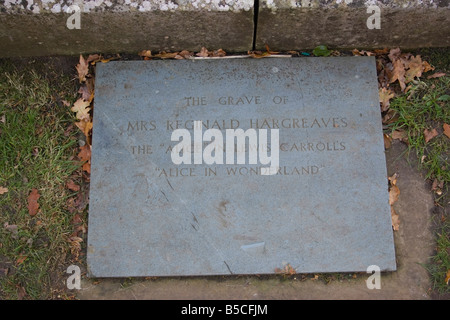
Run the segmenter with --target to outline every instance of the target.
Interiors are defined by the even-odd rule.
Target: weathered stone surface
[[[229,51],[245,51],[251,48],[253,40],[253,1],[242,1],[230,0],[223,2],[218,0],[176,1],[141,0],[137,1],[120,0],[110,1],[34,1],[23,2],[18,0],[0,3],[0,41],[2,45],[1,57],[59,55],[77,55],[81,53],[136,53],[140,50],[148,49],[157,51],[164,50],[184,50],[200,51],[202,46],[212,49],[223,49]],[[67,21],[74,12],[70,7],[77,4],[81,9],[80,18],[80,29],[67,29]]]
[[[88,241],[88,266],[90,274],[97,277],[238,274],[270,274],[290,266],[297,272],[320,272],[365,271],[369,265],[377,265],[383,270],[396,270],[387,188],[386,170],[379,108],[375,61],[369,57],[293,59],[113,62],[97,65]],[[178,142],[171,140],[172,132],[178,128],[185,128],[195,136],[192,124],[195,119],[227,136],[227,129],[267,129],[269,136],[278,129],[280,139],[261,146],[273,155],[279,153],[279,170],[274,175],[261,175],[261,153],[257,164],[249,164],[249,144],[244,164],[174,164],[171,152]]]
[[[360,0],[304,0],[300,1],[278,0],[261,0],[257,28],[256,47],[263,50],[266,43],[272,50],[280,50],[311,49],[319,45],[323,44],[333,48],[372,48],[395,47],[409,48],[428,47],[441,47],[450,46],[450,4],[448,0],[435,1],[429,0],[396,0],[392,1]],[[374,11],[368,11],[369,6],[375,5],[380,8],[380,29],[368,29],[367,20],[373,15]]]

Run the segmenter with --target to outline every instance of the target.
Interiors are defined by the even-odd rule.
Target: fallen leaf
[[[397,185],[393,184],[390,189],[389,192],[389,204],[392,205],[398,200],[400,194],[400,190]]]
[[[449,284],[450,280],[450,269],[447,270],[447,271],[445,280],[444,280],[447,285]]]
[[[405,82],[408,83],[414,79],[416,77],[421,77],[424,69],[423,64],[423,62],[419,54],[415,57],[411,57],[407,62],[405,65],[405,69],[406,67],[407,69],[405,73]]]
[[[407,139],[407,133],[404,131],[396,130],[394,131],[393,131],[391,135],[392,139],[397,140],[399,140],[404,141],[402,140]]]
[[[399,175],[397,174],[399,173],[394,173],[392,176],[388,177],[388,179],[391,185],[396,185],[397,180]]]
[[[78,191],[80,190],[80,186],[76,184],[75,184],[73,180],[68,180],[66,184],[66,187],[70,190],[74,191]]]
[[[222,57],[226,56],[226,52],[222,49],[218,49],[218,50],[213,51],[211,55],[213,57]]]
[[[91,95],[92,95],[87,86],[88,85],[82,85],[77,92],[81,94],[81,98],[85,101],[89,101],[89,103],[92,99],[91,100]]]
[[[384,88],[379,89],[379,101],[381,104],[381,111],[384,112],[388,110],[390,105],[390,101],[388,101],[394,97],[394,93],[389,89],[387,89],[383,87]]]
[[[8,192],[8,188],[7,188],[0,186],[0,195],[4,194],[4,193]]]
[[[255,58],[262,58],[267,57],[272,55],[270,53],[266,51],[267,52],[257,51],[249,51],[247,52],[250,57]]]
[[[400,48],[395,48],[390,50],[388,56],[391,62],[395,62],[394,61],[399,59],[401,52]]]
[[[209,51],[204,47],[202,47],[200,51],[200,52],[197,53],[196,56],[201,57],[208,57],[209,55]]]
[[[28,197],[28,209],[29,213],[31,216],[35,216],[37,214],[39,207],[38,198],[39,200],[40,196],[37,189],[33,188],[31,192]]]
[[[395,83],[393,82],[398,81],[403,92],[406,88],[405,79],[405,68],[403,64],[400,60],[395,60],[392,64],[392,71],[390,79],[390,83]]]
[[[92,122],[85,119],[84,120],[77,122],[75,122],[75,124],[83,133],[86,137],[89,137],[89,131],[93,128],[93,124]]]
[[[22,264],[27,258],[27,256],[25,255],[19,255],[16,261],[17,264]]]
[[[446,75],[446,73],[439,72],[441,73],[435,73],[427,77],[427,79],[437,78],[442,77]]]
[[[85,162],[82,167],[83,170],[89,173],[90,173],[90,166],[91,152],[91,148],[89,145],[85,145],[80,147],[80,151],[78,154],[78,158],[83,162]]]
[[[395,211],[393,207],[391,205],[391,217],[393,230],[397,231],[399,230],[399,226],[400,222],[399,216]]]
[[[93,54],[95,55],[89,55],[87,59],[86,58],[86,63],[90,63],[94,65],[94,64],[102,59],[102,56],[98,54]]]
[[[443,125],[443,131],[444,135],[446,135],[449,139],[450,137],[450,125],[445,123]]]
[[[81,83],[85,81],[86,81],[86,76],[88,75],[89,71],[89,64],[84,58],[82,55],[80,55],[79,62],[76,67],[76,69],[78,73],[79,82]]]
[[[389,49],[387,48],[383,48],[385,49],[375,49],[374,52],[376,55],[384,55],[389,53]]]
[[[6,230],[12,234],[12,238],[16,239],[18,234],[18,226],[16,225],[9,225],[8,222],[5,222],[4,225],[5,230]]]
[[[75,236],[71,236],[68,240],[69,244],[70,242],[71,252],[73,256],[74,254],[76,260],[77,259],[81,250],[81,243],[83,240],[82,238]]]
[[[383,134],[384,141],[384,145],[385,149],[389,149],[391,147],[391,143],[392,139],[389,135],[385,134]]]
[[[187,50],[183,50],[179,52],[177,56],[175,56],[175,59],[187,59],[195,55],[194,54],[194,53]]]
[[[89,101],[85,101],[81,98],[79,98],[74,104],[70,111],[72,111],[76,113],[76,118],[80,120],[84,120],[85,119],[89,120],[90,116],[89,113],[90,109],[89,107],[90,103]]]
[[[154,57],[164,59],[171,59],[175,58],[178,54],[178,52],[171,53],[169,52],[162,51],[162,52],[153,56]]]
[[[431,66],[428,62],[424,61],[423,61],[422,65],[423,69],[423,73],[425,73],[429,71],[433,71],[435,68]]]
[[[6,117],[4,113],[0,118],[0,122],[3,123],[7,122],[6,121]]]
[[[79,224],[83,222],[79,214],[77,212],[77,215],[76,213],[72,219],[72,223],[75,224]]]
[[[148,57],[148,58],[152,57],[152,55],[151,50],[143,50],[139,52],[138,55],[144,57]]]
[[[352,51],[353,55],[358,56],[363,56],[365,55],[370,56],[374,56],[377,55],[373,52],[362,50],[360,51],[356,49],[353,49]]]
[[[432,139],[438,135],[438,134],[437,130],[433,128],[432,130],[425,129],[424,132],[425,139],[425,143],[427,143]]]

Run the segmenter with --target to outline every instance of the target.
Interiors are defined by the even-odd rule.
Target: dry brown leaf
[[[262,58],[267,57],[272,55],[270,53],[266,51],[267,52],[257,51],[249,51],[247,52],[250,57],[255,58]]]
[[[226,52],[222,49],[218,49],[218,50],[213,51],[211,55],[213,57],[222,57],[226,56]]]
[[[392,176],[388,177],[388,179],[391,185],[396,185],[398,177],[399,176],[398,173],[394,173]]]
[[[81,98],[85,101],[89,101],[89,103],[92,99],[91,98],[92,94],[91,93],[86,85],[82,85],[77,92],[81,94]]]
[[[446,135],[449,139],[450,137],[450,125],[445,123],[443,125],[443,131],[444,135]]]
[[[399,60],[395,60],[392,64],[392,72],[390,78],[390,83],[395,83],[393,82],[398,81],[403,92],[406,88],[405,79],[405,69],[403,63]]]
[[[38,200],[40,197],[40,196],[37,189],[33,188],[27,199],[28,203],[28,209],[30,216],[34,216],[38,213],[39,205]]]
[[[27,256],[25,255],[19,255],[17,259],[16,258],[16,262],[18,265],[23,263],[27,258]]]
[[[393,207],[391,205],[391,217],[393,230],[397,231],[399,230],[399,226],[400,222],[399,216],[395,211]]]
[[[152,57],[152,55],[151,50],[143,50],[139,52],[138,55],[144,57],[148,57],[148,58]]]
[[[90,115],[89,114],[90,109],[89,107],[90,103],[89,101],[85,101],[81,98],[79,98],[74,104],[70,111],[72,111],[76,113],[76,118],[80,120],[88,120],[90,119]]]
[[[80,151],[78,154],[78,158],[83,162],[85,162],[82,167],[83,170],[89,173],[90,173],[90,166],[91,152],[91,148],[89,145],[85,145],[80,147]]]
[[[0,122],[3,123],[7,122],[6,121],[6,117],[4,113],[0,118]]]
[[[442,77],[446,75],[446,73],[438,72],[439,73],[435,73],[427,77],[427,79],[437,78]]]
[[[423,73],[425,73],[429,71],[433,71],[435,68],[431,66],[428,62],[424,61],[423,61],[422,65],[423,69]]]
[[[390,101],[388,101],[394,97],[394,93],[389,89],[382,87],[384,88],[379,89],[379,101],[381,104],[381,111],[384,112],[388,110],[390,105]]]
[[[392,139],[396,140],[400,140],[402,141],[407,138],[407,133],[404,131],[397,130],[393,131],[391,135]]]
[[[424,131],[425,143],[427,143],[432,139],[438,135],[438,134],[437,130],[433,128],[433,129],[430,130],[426,129]]]
[[[392,206],[398,199],[400,194],[400,190],[397,185],[393,184],[390,189],[389,192],[389,204]]]
[[[391,143],[392,139],[389,135],[385,134],[383,134],[384,141],[384,145],[385,149],[389,149],[391,147]]]
[[[415,58],[414,56],[409,59],[405,65],[405,70],[406,68],[409,70],[406,70],[405,75],[405,82],[408,83],[414,79],[416,77],[421,77],[424,69],[423,64],[423,62],[420,55],[417,55]]]
[[[75,124],[83,133],[86,137],[89,137],[89,133],[92,128],[93,128],[93,124],[92,122],[85,119],[84,120],[77,122],[75,122]]]
[[[85,81],[86,81],[86,76],[88,75],[89,71],[89,63],[84,58],[81,54],[80,57],[79,62],[76,67],[78,74],[79,82],[81,83]]]
[[[0,195],[4,194],[4,193],[8,192],[8,188],[0,186]]]
[[[447,270],[447,271],[445,280],[444,280],[447,285],[449,284],[450,280],[450,269]]]
[[[200,52],[197,53],[196,56],[201,57],[208,57],[210,52],[204,47],[202,47],[200,51]]]
[[[66,187],[70,190],[74,191],[78,191],[80,190],[80,186],[76,184],[75,183],[73,180],[68,180],[66,184]]]
[[[153,57],[164,59],[171,59],[175,58],[178,54],[178,52],[176,52],[172,53],[163,51],[158,54],[154,55]]]
[[[86,58],[86,63],[87,63],[90,64],[88,63],[94,64],[102,59],[102,56],[98,54],[92,54],[94,55],[89,55],[87,59]]]

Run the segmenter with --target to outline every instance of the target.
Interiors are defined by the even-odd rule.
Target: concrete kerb
[[[335,48],[374,48],[398,46],[407,49],[422,47],[441,47],[450,46],[450,0],[396,0],[390,1],[360,0],[208,0],[5,0],[0,3],[0,41],[2,45],[0,57],[62,55],[99,52],[106,53],[134,53],[140,50],[171,51],[186,50],[199,51],[202,46],[212,49],[220,48],[230,52],[241,52],[254,49],[264,49],[267,43],[272,50],[300,50],[311,49],[320,44]]]
[[[220,48],[230,51],[245,51],[252,47],[254,29],[253,22],[253,0],[238,1],[234,0],[197,0],[193,1],[131,0],[94,1],[60,0],[39,0],[15,1],[7,0],[0,3],[0,39],[3,49],[0,53],[0,57],[23,56],[70,55],[95,52],[110,53],[135,53],[139,50],[149,49],[159,51],[168,51],[183,50],[200,51],[202,46],[214,49]]]
[[[449,1],[414,0],[407,1],[403,0],[384,1],[366,0],[336,0],[332,1],[318,0],[299,1],[279,0],[260,0],[256,41],[256,47],[262,49],[267,42],[272,50],[290,50],[294,48],[311,49],[320,44],[325,44],[334,48],[372,48],[399,47],[407,49],[423,47],[445,47],[450,45],[450,8]]]

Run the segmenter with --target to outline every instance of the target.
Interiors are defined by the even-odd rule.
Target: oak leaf
[[[89,113],[90,109],[89,107],[90,103],[89,101],[85,101],[81,98],[79,98],[74,104],[70,110],[76,113],[76,118],[80,120],[84,120],[85,119],[89,120],[90,116]]]
[[[405,65],[405,68],[409,69],[405,71],[405,82],[408,83],[412,81],[415,77],[421,77],[424,69],[423,64],[423,62],[420,56],[421,55],[417,55],[415,58],[414,56],[409,59]]]
[[[395,83],[393,82],[398,81],[403,92],[406,88],[405,77],[405,68],[403,64],[400,60],[395,60],[392,64],[392,73],[390,79],[390,83]]]
[[[388,89],[384,88],[379,89],[379,101],[381,104],[381,111],[383,112],[387,111],[391,103],[388,101],[394,97],[394,93]]]
[[[76,69],[78,73],[79,82],[81,83],[86,81],[86,76],[88,75],[89,71],[89,63],[87,60],[86,61],[82,55],[80,55],[79,62],[76,66]]]
[[[40,196],[37,189],[33,188],[27,199],[28,203],[28,209],[30,216],[34,216],[37,214],[39,207],[38,198],[39,200]]]

